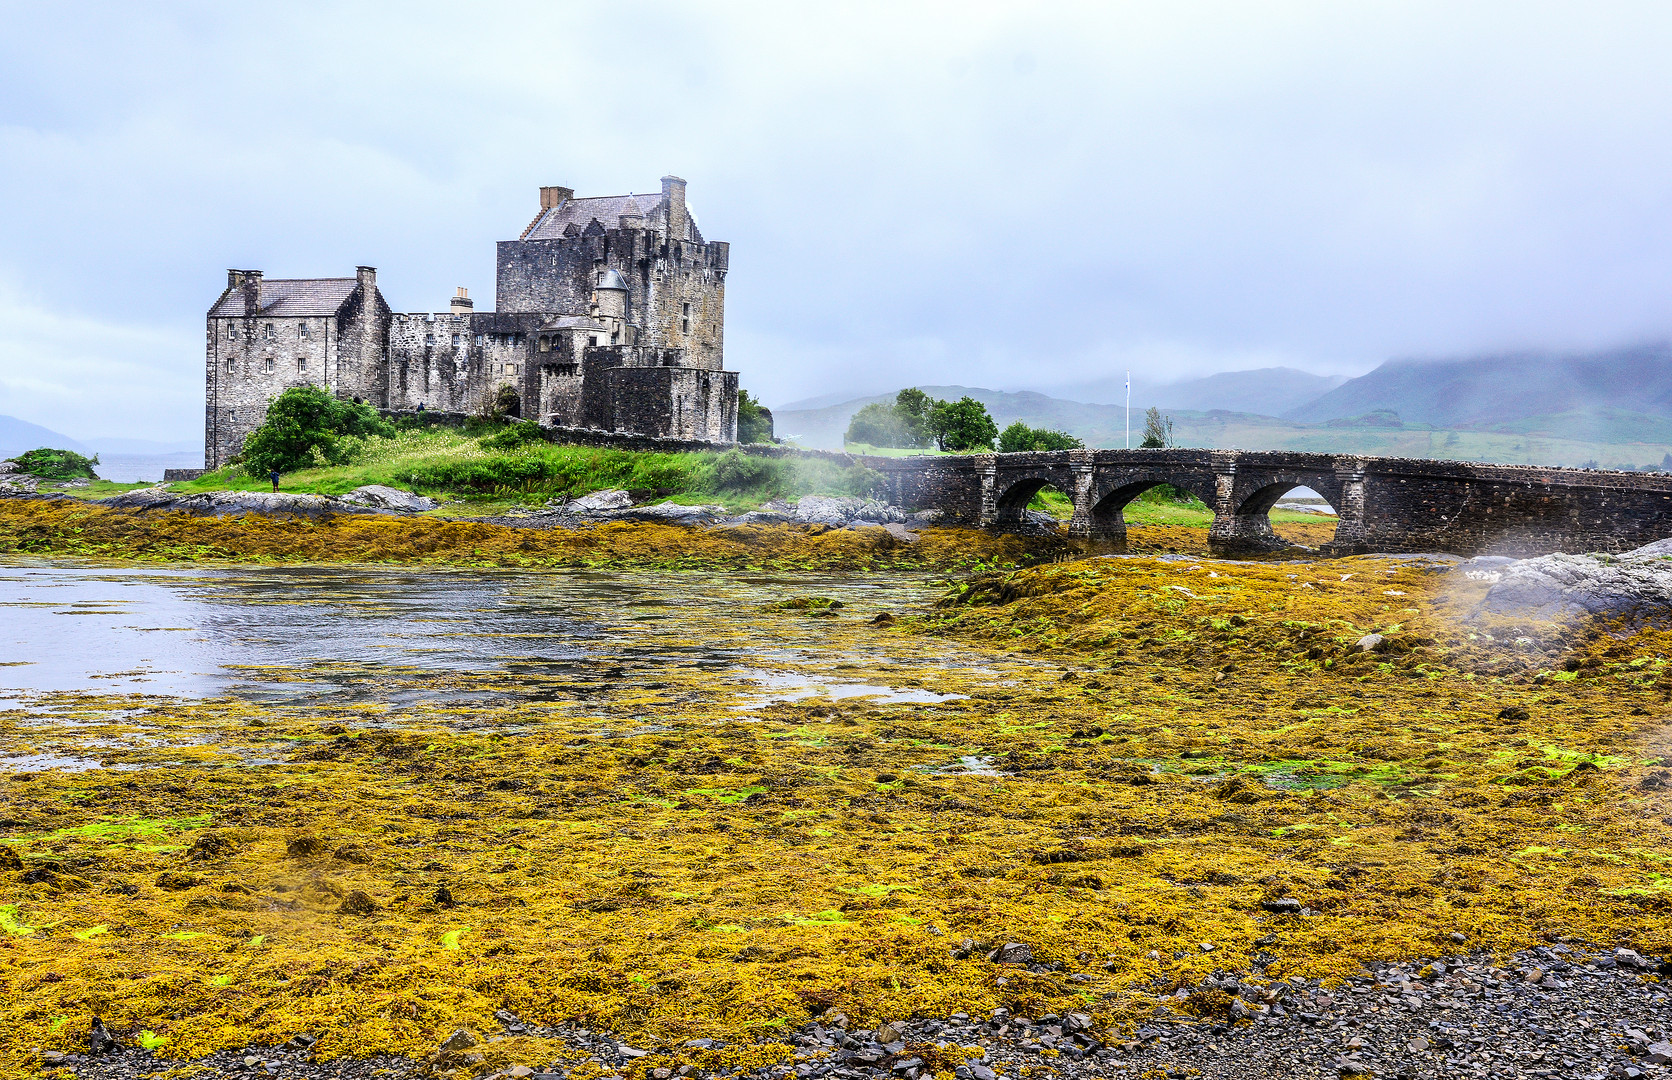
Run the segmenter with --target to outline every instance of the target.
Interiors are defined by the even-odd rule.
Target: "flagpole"
[[[1125,429],[1125,448],[1130,450],[1130,371],[1128,370],[1126,375]]]

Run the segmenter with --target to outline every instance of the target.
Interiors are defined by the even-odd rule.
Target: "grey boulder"
[[[1481,602],[1476,613],[1552,620],[1582,615],[1620,615],[1651,616],[1672,614],[1672,541],[1662,540],[1619,555],[1569,555],[1560,553],[1516,562],[1503,568],[1500,575]]]
[[[619,489],[604,489],[587,494],[566,504],[562,509],[576,513],[594,513],[627,509],[632,506],[632,499],[627,491]]]
[[[339,497],[342,501],[375,509],[403,512],[420,512],[434,509],[439,504],[434,500],[411,492],[382,485],[365,485]]]

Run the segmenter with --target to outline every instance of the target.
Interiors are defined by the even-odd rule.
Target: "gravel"
[[[789,1034],[794,1060],[732,1077],[736,1080],[928,1080],[936,1067],[923,1056],[962,1047],[957,1080],[1016,1080],[1046,1067],[1063,1077],[1337,1078],[1545,1077],[1578,1080],[1672,1076],[1672,998],[1661,978],[1672,978],[1672,966],[1627,950],[1599,951],[1559,945],[1528,950],[1500,962],[1480,955],[1374,966],[1329,990],[1312,981],[1217,973],[1199,986],[1179,991],[1134,1030],[1098,1032],[1087,1014],[1025,1018],[996,1009],[989,1017],[897,1020],[864,1030],[834,1012]],[[300,1035],[282,1047],[252,1047],[199,1058],[200,1076],[339,1080],[475,1074],[484,1044],[514,1034],[560,1039],[578,1061],[595,1061],[609,1078],[632,1066],[654,1080],[714,1080],[676,1060],[685,1048],[724,1048],[721,1040],[695,1039],[680,1047],[639,1049],[605,1033],[574,1026],[538,1027],[500,1009],[495,1034],[452,1033],[428,1059],[311,1060],[312,1036]],[[180,1065],[131,1048],[94,1058],[79,1053],[42,1062],[73,1069],[80,1080],[128,1080]],[[493,1077],[558,1080],[566,1068],[557,1062],[531,1062]]]

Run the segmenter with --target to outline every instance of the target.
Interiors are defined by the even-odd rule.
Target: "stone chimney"
[[[263,271],[253,270],[233,271],[229,269],[229,285],[236,280],[236,285],[243,293],[245,313],[246,317],[252,317],[258,314],[261,306],[260,296]]]
[[[574,189],[560,186],[541,186],[540,191],[540,206],[542,210],[556,209],[565,202],[574,198]]]
[[[687,236],[686,191],[686,181],[676,176],[669,175],[661,178],[662,192],[668,206],[668,227],[670,238],[683,241]]]
[[[451,313],[455,315],[468,314],[473,313],[473,302],[468,296],[468,290],[464,287],[457,287],[455,296],[451,302]]]

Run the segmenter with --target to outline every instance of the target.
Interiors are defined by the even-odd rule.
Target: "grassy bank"
[[[771,499],[813,494],[862,495],[876,478],[867,470],[846,468],[822,459],[773,460],[732,453],[662,453],[550,444],[515,426],[485,429],[476,434],[441,427],[401,431],[390,437],[344,438],[348,464],[306,468],[281,476],[280,491],[329,495],[343,494],[366,484],[381,484],[460,503],[453,512],[479,513],[499,507],[536,504],[618,487],[643,497],[719,503],[735,510],[749,509]],[[235,465],[174,486],[178,491],[271,490],[269,478],[250,476]]]
[[[458,1025],[492,1029],[493,1009],[614,1029],[636,1045],[678,1047],[691,1037],[743,1039],[741,1050],[674,1049],[694,1067],[735,1069],[789,1057],[771,1037],[786,1024],[835,1008],[864,1025],[897,1016],[1088,1011],[1114,1031],[1155,1008],[1225,1019],[1229,998],[1198,983],[1217,968],[1259,985],[1293,975],[1344,978],[1369,959],[1455,954],[1454,931],[1487,953],[1572,938],[1663,954],[1672,949],[1672,801],[1661,781],[1672,635],[1613,628],[1521,626],[1492,643],[1456,619],[1481,587],[1404,562],[1360,557],[1305,565],[1088,560],[975,579],[935,611],[881,626],[874,600],[833,610],[807,601],[665,609],[664,638],[753,650],[768,670],[962,695],[930,703],[821,698],[767,704],[725,672],[645,654],[640,639],[601,643],[581,672],[367,672],[389,691],[459,692],[452,704],[274,704],[57,695],[0,715],[0,752],[73,753],[92,743],[126,771],[48,772],[0,787],[6,851],[33,874],[0,904],[3,1068],[21,1073],[28,1045],[70,1047],[93,1013],[176,1056],[318,1032],[321,1056],[426,1051]],[[991,964],[964,942],[1023,941],[1056,972]],[[479,1069],[551,1061],[559,1047],[507,1039]],[[1355,658],[1347,644],[1369,629],[1389,635],[1389,652]],[[1298,898],[1311,915],[1270,915],[1263,901]],[[261,669],[251,679],[293,681],[299,672]]]

